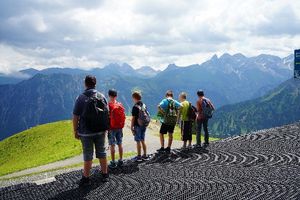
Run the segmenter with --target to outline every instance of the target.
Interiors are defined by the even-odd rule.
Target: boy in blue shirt
[[[173,92],[169,89],[166,93],[166,98],[162,100],[158,106],[158,109],[160,113],[163,117],[161,120],[160,137],[161,148],[157,151],[160,152],[164,152],[170,153],[173,139],[173,135],[178,116],[178,110],[180,109],[182,105],[177,101],[173,99]],[[168,144],[167,148],[164,148],[164,135],[168,133],[169,135]]]

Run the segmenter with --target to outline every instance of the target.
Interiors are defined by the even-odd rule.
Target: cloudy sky
[[[6,73],[29,67],[42,68],[57,66],[87,68],[103,66],[112,62],[122,63],[126,62],[136,68],[147,65],[159,69],[163,68],[170,63],[175,63],[182,66],[197,63],[201,63],[215,54],[220,55],[225,52],[232,53],[242,53],[248,56],[253,56],[262,53],[273,54],[283,57],[292,53],[293,49],[300,48],[300,1],[295,0],[160,0],[48,0],[0,0],[0,72]]]

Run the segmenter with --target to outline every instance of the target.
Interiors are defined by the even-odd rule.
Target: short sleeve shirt
[[[186,100],[181,103],[182,104],[181,111],[181,116],[180,116],[182,121],[188,121],[189,119],[188,115],[188,111],[190,106],[190,103]]]
[[[75,104],[73,110],[73,114],[80,117],[79,122],[78,132],[80,136],[93,136],[101,133],[90,133],[86,130],[85,126],[85,122],[83,117],[82,116],[84,108],[88,99],[88,97],[84,94],[82,94],[78,96],[75,102]],[[84,91],[86,92],[84,93],[88,94],[92,94],[97,93],[97,95],[103,97],[105,101],[107,104],[107,101],[103,94],[94,89],[89,89]]]
[[[137,107],[142,106],[143,106],[143,105],[142,101],[137,102],[133,107],[132,110],[132,116],[134,116],[135,117],[134,126],[139,126],[138,122],[139,112],[139,108]]]
[[[159,105],[165,112],[167,111],[169,103],[169,99],[170,101],[171,99],[172,98],[166,98],[162,100]],[[181,103],[180,103],[176,100],[172,99],[174,102],[175,102],[175,106],[177,109],[181,107],[182,106]]]

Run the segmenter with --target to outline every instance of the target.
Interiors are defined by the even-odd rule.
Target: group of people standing
[[[86,76],[85,81],[85,91],[77,97],[73,111],[73,126],[75,138],[81,140],[83,151],[84,166],[82,178],[79,183],[80,186],[86,186],[91,184],[90,175],[94,151],[96,156],[99,160],[101,168],[102,179],[103,183],[109,181],[108,168],[113,169],[123,165],[123,148],[122,144],[123,136],[123,129],[125,125],[125,109],[123,105],[117,101],[118,94],[116,90],[112,89],[108,91],[109,101],[107,102],[105,96],[96,90],[96,78],[93,76]],[[159,153],[170,153],[172,145],[174,131],[177,124],[180,126],[181,134],[181,138],[183,142],[183,148],[192,148],[192,131],[196,121],[196,141],[195,148],[207,147],[209,143],[208,121],[215,109],[211,101],[204,96],[204,92],[200,89],[197,93],[198,99],[195,107],[187,99],[187,94],[183,92],[179,95],[179,101],[175,100],[172,91],[168,89],[164,99],[158,104],[158,118],[161,123],[160,132],[160,140],[161,148],[156,151]],[[136,91],[132,93],[132,98],[134,105],[131,112],[132,116],[130,128],[136,142],[137,156],[133,158],[133,161],[139,162],[150,159],[147,153],[147,148],[145,138],[146,130],[151,120],[150,115],[145,104],[142,100],[142,96],[140,92]],[[111,160],[109,166],[107,163],[105,141],[108,135],[108,142],[110,146]],[[203,126],[204,132],[204,144],[201,146],[201,130]],[[117,162],[115,156],[116,146],[118,147],[119,157]],[[165,136],[168,133],[168,141],[165,146]]]

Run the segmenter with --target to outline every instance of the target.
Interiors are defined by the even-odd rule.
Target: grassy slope
[[[62,121],[53,123],[41,125],[22,132],[6,139],[0,142],[0,176],[25,169],[34,167],[71,157],[75,155],[79,155],[81,152],[81,145],[79,141],[74,139],[72,134],[71,123],[70,121]]]
[[[0,142],[0,176],[19,171],[26,169],[43,165],[68,158],[78,155],[82,152],[80,141],[74,139],[72,132],[72,128],[71,121],[60,121],[57,122],[41,125],[27,130],[6,139]],[[175,140],[181,140],[180,130],[177,126],[175,130],[174,137]],[[124,157],[129,157],[135,154],[132,152],[125,152]],[[210,138],[212,142],[218,138]],[[195,141],[195,135],[193,135],[193,141]]]

